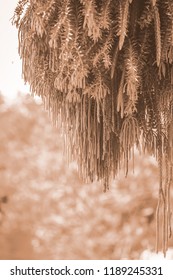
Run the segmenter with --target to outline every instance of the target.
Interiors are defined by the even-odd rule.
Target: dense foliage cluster
[[[50,110],[54,122],[57,123],[60,119],[65,135],[65,145],[69,159],[76,159],[82,176],[90,182],[96,179],[104,181],[105,189],[109,186],[110,180],[116,176],[118,171],[123,167],[127,175],[129,160],[134,157],[134,145],[144,152],[148,152],[157,158],[160,170],[160,178],[159,199],[157,211],[157,222],[161,214],[163,218],[163,248],[165,253],[167,247],[168,237],[171,236],[170,221],[170,187],[172,179],[173,149],[173,95],[172,91],[173,79],[173,0],[109,0],[105,1],[89,0],[20,0],[16,8],[13,20],[19,31],[19,53],[23,62],[23,76],[26,82],[29,82],[32,92],[42,97],[46,105]]]

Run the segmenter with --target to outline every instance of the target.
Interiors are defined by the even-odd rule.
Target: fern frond
[[[109,0],[105,1],[89,0],[36,0],[38,1],[20,0],[14,13],[13,22],[18,28],[19,54],[22,60],[22,73],[24,80],[30,84],[31,93],[41,96],[55,125],[59,121],[64,135],[66,150],[69,160],[76,160],[79,166],[79,170],[86,181],[101,180],[107,189],[109,183],[117,174],[123,161],[127,174],[129,158],[133,158],[135,144],[140,149],[139,141],[142,142],[143,152],[148,152],[156,158],[160,167],[160,183],[163,194],[159,201],[158,214],[162,212],[164,216],[163,231],[163,248],[165,253],[167,248],[169,224],[169,188],[172,176],[173,152],[171,132],[173,119],[173,96],[172,92],[173,80],[173,0]]]
[[[138,21],[138,25],[139,24],[141,29],[143,29],[147,27],[152,23],[153,17],[153,8],[152,10],[150,4],[147,0],[145,3],[144,9],[143,7],[142,13]]]
[[[125,117],[124,116],[124,109],[125,105],[123,104],[125,103],[124,96],[124,89],[125,73],[125,67],[124,65],[123,69],[120,82],[118,91],[117,100],[117,112],[121,112],[121,118]]]
[[[109,88],[107,86],[103,80],[100,74],[100,72],[97,76],[97,82],[95,82],[91,85],[85,88],[87,89],[84,90],[84,94],[88,94],[89,96],[94,98],[95,99],[100,101],[101,100],[105,98],[110,92]]]
[[[125,2],[124,0],[122,4],[122,1],[119,1],[119,26],[117,34],[118,37],[119,35],[119,50],[121,50],[123,46],[125,38],[127,34],[128,24],[129,8],[129,0],[125,0]]]
[[[128,97],[127,106],[126,104],[125,112],[127,115],[131,115],[132,114],[137,110],[136,107],[137,102],[138,98],[138,89],[140,82],[139,84],[138,65],[138,55],[136,52],[135,48],[130,39],[129,38],[127,49],[126,47],[125,60],[125,67],[126,71],[125,86],[126,93]]]
[[[19,27],[19,23],[21,20],[22,14],[23,16],[24,11],[29,3],[29,0],[19,0],[15,9],[14,14],[12,18],[12,24],[16,25],[17,29]]]
[[[102,7],[101,6],[100,19],[100,27],[104,29],[108,29],[110,26],[110,6],[111,0],[107,0],[109,1],[104,1]]]
[[[161,37],[160,22],[160,18],[159,11],[157,7],[158,6],[154,6],[154,20],[155,32],[155,36],[156,52],[156,58],[157,66],[161,65],[160,64],[161,54]]]
[[[93,38],[94,42],[97,42],[100,37],[101,39],[101,30],[99,22],[99,20],[96,9],[96,4],[95,6],[94,0],[90,0],[86,1],[81,0],[80,2],[84,5],[84,11],[83,9],[84,19],[83,26],[84,30],[86,27],[88,30],[88,36],[92,38]]]
[[[53,48],[57,48],[58,44],[57,46],[58,39],[64,42],[64,46],[67,46],[72,39],[73,37],[73,28],[70,23],[70,12],[71,12],[69,3],[67,2],[69,1],[65,1],[61,8],[61,18],[58,18],[58,20],[51,30],[51,34],[49,42],[50,47]]]
[[[118,53],[119,48],[118,50],[118,43],[114,48],[113,58],[112,59],[111,74],[111,79],[115,78],[114,77],[115,72],[116,68],[117,60],[119,51]]]
[[[112,40],[113,36],[111,31],[106,37],[105,35],[105,41],[101,44],[100,45],[101,48],[99,49],[93,59],[93,66],[96,67],[99,62],[103,62],[105,69],[109,69],[111,65],[110,49],[112,48],[112,44],[113,38]]]

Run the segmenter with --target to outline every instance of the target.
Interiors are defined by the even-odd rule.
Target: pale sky
[[[12,18],[14,10],[19,0],[0,0],[0,90],[3,95],[8,98],[11,99],[15,98],[18,91],[25,93],[29,93],[29,86],[24,85],[24,82],[21,77],[22,75],[21,65],[21,61],[18,54],[18,41],[17,30],[15,26],[12,26],[10,19]]]

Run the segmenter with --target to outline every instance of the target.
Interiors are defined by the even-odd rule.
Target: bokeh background
[[[75,162],[67,165],[63,151],[63,141],[60,131],[52,126],[47,112],[45,112],[42,104],[35,101],[32,97],[19,94],[17,98],[9,105],[1,94],[0,101],[0,201],[0,259],[109,259],[146,259],[162,257],[154,254],[155,244],[155,212],[157,204],[158,190],[158,173],[157,166],[153,158],[136,155],[136,161],[135,168],[130,170],[127,179],[122,172],[110,186],[110,190],[104,193],[102,185],[96,182],[91,184],[85,184],[79,176]],[[170,250],[167,257],[172,258],[172,251]]]

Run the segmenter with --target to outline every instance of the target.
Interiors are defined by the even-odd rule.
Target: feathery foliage
[[[120,168],[124,166],[126,175],[128,172],[128,163],[134,154],[134,145],[144,152],[148,152],[158,160],[160,171],[160,179],[159,198],[157,210],[157,230],[158,234],[161,222],[163,230],[162,238],[164,254],[168,245],[168,239],[171,235],[170,186],[172,182],[173,154],[173,19],[173,0],[109,0],[105,1],[89,0],[20,0],[14,13],[13,22],[18,28],[19,40],[19,53],[23,63],[23,79],[29,83],[32,92],[42,97],[46,106],[50,111],[53,121],[56,125],[60,119],[65,137],[65,145],[69,160],[77,160],[80,173],[87,181],[102,180],[107,190],[110,180],[115,177]],[[159,244],[159,235],[157,241],[157,251]]]

